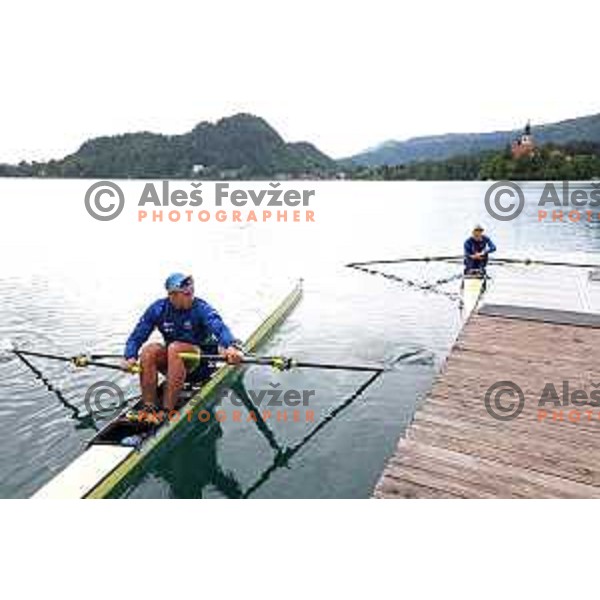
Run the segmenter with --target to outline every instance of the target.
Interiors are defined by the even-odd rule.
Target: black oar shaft
[[[500,264],[514,264],[533,265],[548,266],[563,267],[586,268],[600,268],[600,264],[596,263],[584,263],[563,261],[543,260],[531,259],[527,258],[523,259],[509,258],[494,258],[492,262]]]
[[[490,261],[496,264],[514,264],[533,265],[582,268],[600,268],[600,263],[575,262],[529,258],[503,258],[490,256]],[[445,262],[462,261],[465,257],[457,255],[452,256],[412,257],[406,257],[395,259],[387,259],[363,261],[348,263],[345,267],[356,268],[366,267],[372,265],[381,265],[420,262]]]
[[[329,370],[341,370],[361,372],[369,372],[373,373],[381,371],[384,371],[384,368],[379,366],[357,365],[349,365],[326,363],[319,363],[300,361],[293,361],[292,366],[299,368],[311,368]]]
[[[354,268],[364,266],[380,264],[384,265],[387,264],[395,264],[411,262],[433,262],[456,261],[461,261],[464,257],[459,255],[453,255],[451,256],[414,257],[407,257],[395,259],[388,259],[364,261],[354,262],[346,264],[346,267]]]
[[[18,355],[37,357],[61,361],[66,362],[72,362],[72,357],[68,357],[38,352],[16,349],[12,351]]]
[[[113,370],[126,371],[122,366],[108,363],[90,360],[87,360],[87,357],[72,357],[56,355],[45,353],[16,349],[12,351],[17,355],[36,357],[70,363],[76,366],[91,366]],[[81,364],[77,364],[77,360],[82,358],[85,359]]]
[[[377,365],[346,365],[342,364],[300,361],[281,356],[268,356],[262,357],[248,356],[244,356],[241,362],[244,364],[271,366],[275,368],[284,368],[281,370],[286,370],[290,368],[309,368],[329,370],[340,370],[373,373],[386,370],[384,367]],[[201,355],[201,360],[218,361],[225,361],[224,357],[220,355]]]

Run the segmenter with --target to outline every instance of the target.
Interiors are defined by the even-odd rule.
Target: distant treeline
[[[514,159],[509,148],[461,155],[439,160],[427,160],[390,166],[355,166],[334,161],[309,143],[288,143],[262,119],[250,115],[240,114],[220,120],[215,124],[202,122],[187,134],[169,136],[145,132],[92,139],[83,144],[78,151],[61,159],[47,162],[22,162],[17,165],[0,164],[0,177],[49,177],[110,179],[115,178],[161,179],[178,178],[219,179],[296,178],[325,179],[343,178],[361,180],[585,180],[600,178],[600,142],[548,143],[537,148],[532,156]]]
[[[416,162],[405,165],[370,167],[358,167],[350,172],[351,179],[386,180],[424,180],[428,181],[445,180],[588,180],[600,177],[600,144],[589,142],[577,142],[564,145],[548,144],[536,150],[534,156],[513,159],[509,146],[503,152],[486,152],[475,155],[457,156],[445,160]]]

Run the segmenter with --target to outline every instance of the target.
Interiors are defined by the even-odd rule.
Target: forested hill
[[[263,119],[249,114],[237,114],[214,123],[200,122],[191,132],[180,135],[167,135],[144,132],[94,138],[84,143],[78,151],[59,160],[52,160],[46,163],[22,162],[16,166],[0,165],[0,176],[32,176],[105,178],[186,178],[197,177],[238,179],[268,177],[316,177],[334,174],[337,163],[308,142],[288,143]]]
[[[585,142],[578,142],[562,145],[550,144],[537,148],[533,155],[515,159],[508,148],[499,152],[484,152],[477,154],[454,156],[442,161],[416,161],[406,165],[366,167],[357,167],[350,172],[352,179],[383,180],[418,180],[422,181],[473,180],[545,180],[565,180],[576,181],[600,179],[600,144]]]
[[[522,131],[514,130],[483,133],[466,133],[439,135],[413,138],[405,141],[389,141],[342,161],[345,165],[373,167],[374,166],[407,164],[419,161],[438,161],[457,156],[469,156],[491,151],[501,151]],[[571,119],[555,123],[534,126],[533,131],[536,143],[542,145],[549,144],[562,145],[578,142],[600,143],[600,114]]]

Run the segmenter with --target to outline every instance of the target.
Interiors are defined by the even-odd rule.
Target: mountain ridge
[[[388,165],[392,166],[430,160],[444,160],[460,155],[467,156],[484,152],[501,150],[509,145],[522,130],[516,129],[476,133],[448,133],[437,135],[419,136],[400,141],[389,140],[355,155],[340,160],[340,163],[349,166],[363,166],[372,167]],[[574,142],[600,142],[600,113],[533,126],[533,134],[538,144],[564,144]]]

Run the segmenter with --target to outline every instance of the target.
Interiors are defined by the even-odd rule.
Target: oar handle
[[[139,374],[141,371],[141,366],[138,362],[125,366],[102,362],[93,360],[87,355],[79,355],[71,358],[71,362],[77,367],[82,368],[90,366],[109,369],[116,370],[131,374]]]

